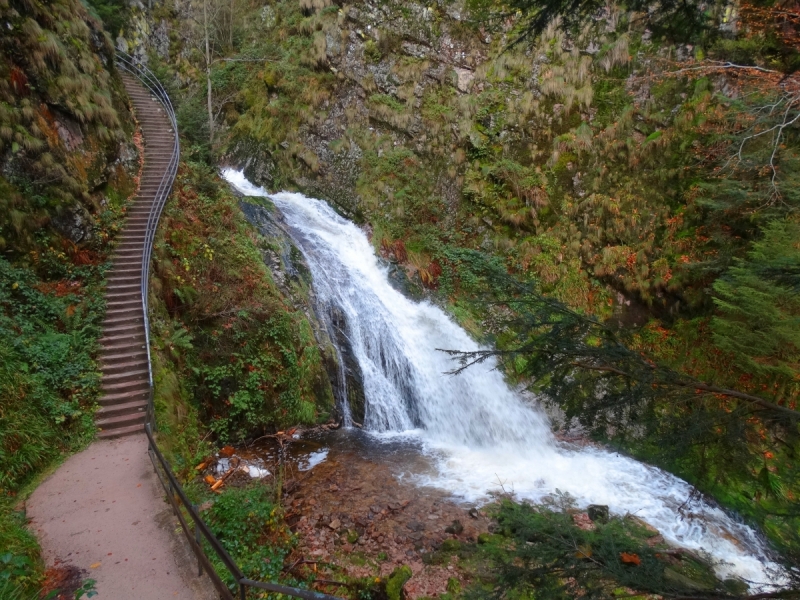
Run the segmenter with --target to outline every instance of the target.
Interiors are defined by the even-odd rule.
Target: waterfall
[[[452,360],[437,348],[477,351],[480,347],[445,312],[430,303],[411,301],[393,288],[366,235],[357,226],[336,214],[326,203],[295,193],[268,194],[282,213],[291,234],[310,267],[316,296],[322,306],[334,307],[346,316],[348,341],[361,369],[366,400],[365,428],[377,437],[415,437],[436,463],[436,472],[420,483],[434,485],[472,502],[486,501],[489,492],[500,485],[520,498],[536,502],[558,490],[571,494],[580,505],[605,504],[616,514],[633,513],[657,528],[668,542],[713,556],[719,576],[737,576],[756,584],[776,581],[777,566],[769,560],[765,545],[754,531],[704,499],[690,498],[691,486],[671,474],[609,451],[593,448],[569,448],[554,441],[546,415],[511,389],[491,362],[473,366],[457,376],[444,374],[454,367]],[[247,196],[268,196],[266,192],[247,181],[241,172],[226,168],[222,176]]]

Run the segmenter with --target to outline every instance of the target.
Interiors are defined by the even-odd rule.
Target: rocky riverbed
[[[313,569],[318,580],[343,581],[347,578],[385,577],[401,566],[409,566],[413,575],[403,587],[406,598],[433,597],[464,584],[469,578],[468,570],[460,568],[457,555],[433,558],[437,550],[475,541],[490,530],[491,521],[485,512],[472,505],[463,503],[441,490],[417,485],[416,477],[431,468],[424,456],[401,444],[379,442],[358,431],[324,430],[282,437],[284,450],[274,437],[263,440],[248,448],[236,449],[230,457],[220,456],[216,468],[220,474],[238,457],[251,475],[264,476],[268,482],[280,468],[279,459],[283,453],[283,499],[286,521],[298,538],[298,545],[288,562],[288,569]],[[240,474],[229,479],[229,485],[243,484],[252,478],[240,468]],[[328,592],[335,593],[336,586],[330,583]]]

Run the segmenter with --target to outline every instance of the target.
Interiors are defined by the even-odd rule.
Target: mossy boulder
[[[455,552],[461,549],[461,543],[456,539],[447,539],[442,542],[441,546],[441,550],[445,552]]]
[[[386,591],[388,600],[401,600],[402,594],[402,589],[406,582],[411,578],[413,574],[411,570],[406,564],[395,569],[390,575],[386,584]]]

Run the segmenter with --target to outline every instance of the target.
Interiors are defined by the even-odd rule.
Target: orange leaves
[[[44,294],[52,294],[60,298],[72,294],[78,294],[81,290],[81,286],[80,282],[76,281],[61,280],[56,282],[46,283],[41,283],[35,286],[37,290]]]
[[[401,240],[396,240],[394,244],[394,254],[399,262],[405,262],[408,258],[408,257],[404,242]]]
[[[424,286],[431,288],[435,288],[438,280],[442,273],[442,269],[437,261],[432,261],[428,267],[426,268],[419,269],[420,278]]]
[[[30,90],[27,77],[22,70],[15,66],[11,68],[10,79],[11,87],[16,95],[21,96],[27,96]]]
[[[620,554],[620,558],[623,563],[628,565],[637,566],[641,564],[641,559],[637,554],[633,553],[622,552]]]
[[[398,239],[392,243],[388,238],[383,238],[381,241],[381,253],[384,258],[393,259],[401,263],[406,261],[408,257],[405,245],[403,241]]]

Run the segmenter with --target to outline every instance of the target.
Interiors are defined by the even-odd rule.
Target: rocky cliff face
[[[96,228],[108,202],[117,205],[133,188],[130,172],[136,168],[136,148],[131,142],[133,125],[119,80],[115,75],[113,49],[100,23],[91,17],[79,2],[61,0],[46,5],[12,2],[0,6],[0,20],[3,24],[0,46],[4,58],[0,65],[0,184],[3,188],[0,215],[0,247],[13,254],[34,248],[46,231],[70,244],[84,246],[93,241],[101,244],[107,237]]]
[[[295,184],[311,193],[332,200],[349,216],[363,215],[364,194],[372,195],[359,188],[359,180],[364,174],[365,151],[373,150],[376,143],[393,148],[404,148],[435,160],[441,157],[431,149],[435,145],[455,146],[459,135],[458,126],[433,132],[424,111],[426,100],[437,94],[459,97],[484,89],[480,83],[473,86],[476,69],[487,61],[493,37],[474,33],[465,23],[465,8],[458,4],[427,7],[422,4],[394,2],[368,2],[335,7],[305,8],[313,33],[310,59],[315,70],[333,73],[329,94],[315,109],[314,121],[303,125],[296,135],[281,141],[279,146],[297,158],[307,168],[291,177]],[[276,161],[254,160],[251,146],[235,136],[234,153],[251,168],[250,173],[268,184],[275,182]],[[458,203],[458,181],[445,177],[433,187],[453,203]],[[264,20],[276,28],[274,15]]]

